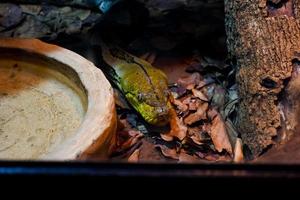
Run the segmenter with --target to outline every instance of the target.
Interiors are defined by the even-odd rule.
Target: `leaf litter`
[[[131,126],[126,122],[127,118],[122,119],[122,129],[117,132],[118,140],[117,146],[115,152],[112,157],[116,157],[126,159],[130,162],[139,162],[140,150],[159,151],[161,157],[153,159],[149,158],[143,158],[143,162],[148,160],[163,161],[168,161],[172,160],[179,163],[186,162],[234,162],[239,163],[244,161],[242,146],[242,142],[235,128],[237,98],[236,85],[230,83],[228,78],[232,73],[232,66],[226,64],[220,61],[209,58],[198,59],[198,63],[193,63],[185,68],[189,75],[182,77],[178,77],[177,81],[171,84],[169,89],[172,95],[171,102],[173,108],[171,112],[170,129],[167,131],[162,131],[154,133],[149,129],[142,133],[137,126]],[[147,148],[143,148],[143,144],[147,138],[151,138],[151,142],[147,141]],[[153,153],[143,153],[150,156]]]

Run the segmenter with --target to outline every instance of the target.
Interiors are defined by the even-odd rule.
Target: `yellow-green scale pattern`
[[[167,77],[162,71],[154,67],[146,61],[130,54],[119,48],[108,46],[103,43],[102,45],[102,57],[105,63],[114,69],[114,79],[117,80],[117,85],[128,101],[141,116],[150,124],[159,126],[166,125],[169,121],[169,112],[171,107],[169,101],[169,95]]]

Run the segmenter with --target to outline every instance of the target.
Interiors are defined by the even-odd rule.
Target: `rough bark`
[[[244,143],[248,146],[254,156],[261,154],[267,147],[283,139],[282,130],[285,123],[280,113],[281,96],[283,91],[285,91],[286,85],[290,78],[293,70],[293,62],[300,57],[300,1],[296,0],[244,0],[225,0],[225,4],[227,41],[229,56],[237,68],[237,81],[239,88],[239,94],[240,100],[238,116],[238,127]]]
[[[0,36],[47,38],[54,39],[60,33],[76,33],[83,32],[90,28],[103,17],[103,8],[101,3],[106,2],[114,2],[119,4],[114,7],[114,12],[107,16],[122,23],[126,23],[130,22],[130,15],[123,13],[128,12],[128,8],[133,9],[133,18],[143,18],[138,16],[140,12],[148,12],[152,23],[159,23],[163,26],[166,24],[170,13],[181,13],[186,12],[190,13],[187,19],[200,24],[202,30],[203,28],[203,20],[208,21],[209,27],[211,27],[210,19],[216,19],[223,23],[223,0],[210,0],[208,3],[207,0],[118,0],[68,0],[64,1],[58,0],[9,0],[0,2]],[[171,20],[182,21],[183,17]],[[214,28],[220,24],[213,24]],[[195,35],[199,35],[195,30]]]
[[[94,12],[88,9],[83,9],[71,7],[60,7],[49,5],[29,5],[4,3],[0,3],[0,36],[5,37],[12,37],[35,38],[54,38],[60,33],[64,32],[69,34],[74,33],[84,32],[90,28],[99,20],[102,15],[99,13]]]

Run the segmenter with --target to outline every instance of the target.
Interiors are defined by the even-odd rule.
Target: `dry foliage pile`
[[[185,70],[189,73],[183,77],[179,77],[175,83],[170,85],[171,101],[174,109],[171,114],[170,130],[153,132],[149,129],[145,131],[142,126],[133,126],[129,122],[132,115],[129,115],[129,120],[126,114],[122,113],[121,128],[118,132],[118,143],[113,156],[135,162],[151,160],[146,158],[140,159],[141,150],[145,141],[149,146],[149,141],[153,146],[147,151],[158,151],[165,159],[177,162],[192,162],[215,161],[232,161],[239,162],[243,161],[242,145],[234,126],[237,99],[236,88],[234,81],[234,72],[230,65],[222,62],[207,58],[200,58],[194,57]]]

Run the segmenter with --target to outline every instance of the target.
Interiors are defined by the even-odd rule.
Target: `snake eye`
[[[141,93],[140,92],[137,96],[137,98],[139,101],[143,101],[144,97],[145,96]]]

